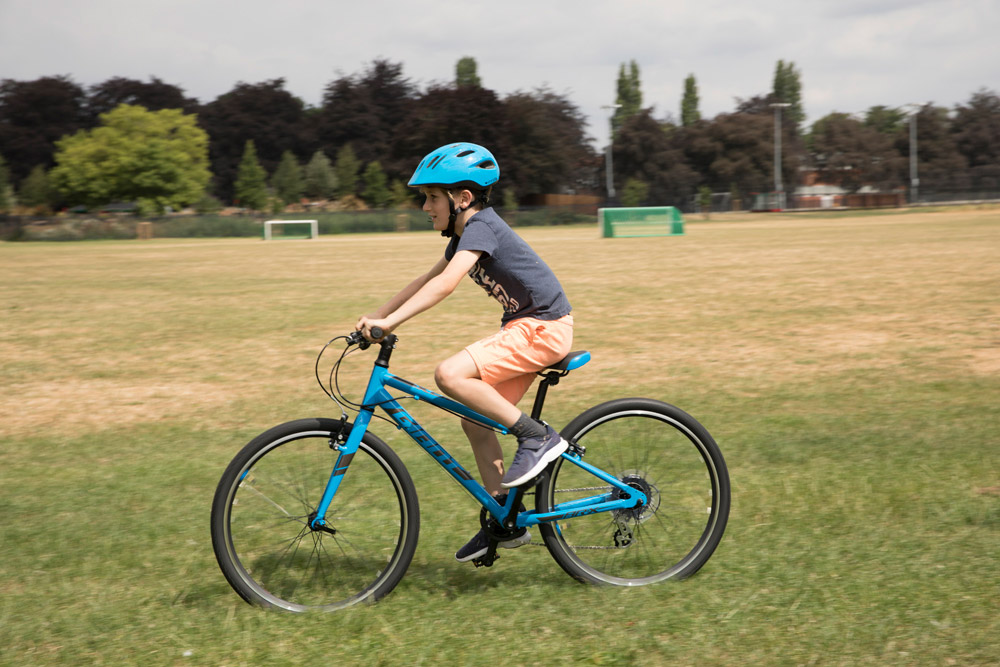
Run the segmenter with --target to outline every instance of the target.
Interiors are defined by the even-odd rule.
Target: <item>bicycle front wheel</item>
[[[720,450],[706,429],[685,412],[671,405],[648,399],[632,398],[607,402],[583,412],[562,431],[563,437],[586,448],[584,460],[645,494],[649,501],[642,507],[584,515],[540,525],[540,531],[552,556],[573,578],[591,583],[633,586],[690,576],[705,564],[721,540],[728,517],[730,502],[729,476]],[[538,512],[553,511],[560,503],[622,492],[560,456],[543,479],[536,498]]]
[[[237,593],[250,603],[297,612],[313,610],[332,611],[362,602],[374,602],[390,592],[402,578],[415,552],[419,527],[418,501],[412,480],[396,454],[372,433],[366,433],[344,476],[326,516],[326,528],[314,531],[309,525],[340,453],[331,446],[340,422],[327,419],[304,419],[277,426],[254,439],[234,458],[220,480],[213,503],[211,519],[212,546],[223,573]]]

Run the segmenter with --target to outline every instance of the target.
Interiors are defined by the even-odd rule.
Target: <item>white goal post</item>
[[[269,220],[264,222],[263,236],[265,240],[272,240],[272,226],[278,224],[278,225],[293,224],[308,224],[310,227],[310,238],[314,239],[318,237],[318,220]]]

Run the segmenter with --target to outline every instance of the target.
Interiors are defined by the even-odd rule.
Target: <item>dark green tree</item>
[[[899,109],[887,107],[882,105],[877,105],[869,108],[865,113],[864,122],[865,126],[873,129],[884,135],[894,138],[901,130],[907,121],[905,112]]]
[[[699,98],[696,80],[694,75],[690,74],[685,80],[684,85],[684,92],[681,105],[681,126],[686,127],[691,126],[701,119],[699,108]]]
[[[651,205],[685,205],[694,193],[700,177],[688,165],[679,142],[682,135],[675,129],[652,118],[650,110],[646,109],[625,121],[615,142],[613,159],[615,183],[618,190],[623,192],[623,185],[633,178],[646,184],[649,188],[646,200]]]
[[[649,192],[649,185],[643,181],[634,177],[627,179],[621,193],[621,204],[626,207],[636,207],[641,206],[646,203]]]
[[[21,205],[33,208],[49,209],[53,203],[54,193],[44,165],[36,165],[29,174],[22,182],[18,195],[18,200]]]
[[[246,141],[253,140],[260,164],[269,174],[275,170],[284,151],[290,150],[297,156],[309,155],[311,151],[309,136],[311,124],[302,101],[284,89],[285,81],[280,78],[255,84],[239,83],[231,90],[203,107],[198,117],[199,123],[210,135],[211,168],[215,178],[215,194],[225,201],[231,200],[238,167],[244,153]]]
[[[11,188],[9,180],[9,169],[2,155],[0,155],[0,212],[5,212],[12,205]]]
[[[514,176],[513,169],[517,160],[513,151],[506,105],[488,88],[460,88],[450,86],[433,86],[412,102],[412,113],[408,114],[395,131],[395,142],[392,154],[397,156],[398,171],[393,171],[383,162],[383,167],[392,178],[408,181],[420,159],[430,151],[440,146],[460,140],[479,144],[486,147],[496,156],[501,168],[500,191],[509,184]]]
[[[461,87],[481,87],[482,83],[480,78],[477,73],[477,63],[475,59],[471,57],[463,57],[456,63],[456,86]]]
[[[920,193],[965,191],[971,187],[968,161],[957,148],[956,135],[952,132],[948,109],[928,103],[924,105],[916,112],[917,128],[917,156]],[[907,160],[900,165],[899,181],[910,183],[909,170],[909,157],[911,148],[907,123],[907,131],[901,131],[896,140],[896,148]]]
[[[808,142],[820,176],[827,183],[834,183],[851,192],[855,192],[867,184],[888,190],[901,184],[897,179],[901,160],[893,147],[891,138],[847,114],[834,112],[813,123]]]
[[[783,60],[779,60],[776,66],[773,85],[772,94],[774,101],[788,103],[792,105],[782,113],[798,128],[805,119],[805,115],[802,104],[802,97],[801,74],[796,68],[794,62],[790,61],[786,64]]]
[[[297,203],[302,196],[304,190],[303,169],[291,151],[285,151],[277,168],[271,178],[271,186],[279,200],[285,204]]]
[[[87,112],[96,124],[100,115],[116,108],[122,104],[141,106],[151,111],[166,109],[182,109],[185,113],[194,114],[198,112],[200,105],[196,99],[185,97],[182,89],[177,86],[165,83],[154,76],[147,82],[121,77],[114,77],[88,89]]]
[[[375,208],[382,209],[387,208],[390,202],[391,196],[386,175],[378,161],[368,163],[365,169],[363,175],[364,188],[363,195],[364,200],[371,206]]]
[[[616,104],[619,105],[615,110],[611,123],[613,135],[617,136],[618,131],[624,121],[640,112],[642,108],[642,96],[639,67],[635,60],[631,60],[627,72],[624,62],[620,67],[616,87]]]
[[[540,88],[530,93],[514,93],[503,100],[508,124],[507,139],[516,147],[516,160],[501,163],[504,187],[508,187],[525,197],[537,194],[552,193],[579,187],[590,177],[595,159],[587,144],[586,122],[581,112],[565,97],[545,88]]]
[[[997,192],[1000,188],[1000,97],[996,92],[985,89],[981,89],[972,96],[967,104],[957,106],[951,122],[951,129],[957,149],[967,162],[970,180],[970,187],[976,190]]]
[[[341,77],[326,87],[322,107],[317,114],[318,147],[328,155],[335,156],[347,143],[351,143],[356,156],[363,164],[378,160],[388,174],[398,178],[407,177],[415,165],[408,156],[401,160],[395,152],[395,143],[400,137],[400,129],[411,119],[413,102],[419,91],[403,76],[403,65],[377,59],[368,69],[358,75]]]
[[[338,153],[334,169],[337,183],[336,190],[337,197],[342,197],[356,194],[358,175],[361,164],[354,151],[351,144],[346,144]]]
[[[83,88],[65,76],[44,77],[31,81],[19,81],[4,79],[0,84],[0,152],[7,160],[13,183],[18,184],[36,165],[53,166],[57,140],[63,137],[92,126],[86,110],[87,98]]]
[[[738,190],[745,193],[762,192],[773,190],[774,142],[774,123],[772,110],[765,106],[766,112],[741,112],[719,115],[710,121],[686,128],[681,136],[686,159],[701,181],[714,191]],[[783,148],[783,183],[790,192],[798,181],[797,161],[790,158],[795,154]],[[790,136],[785,133],[783,141]]]
[[[332,165],[328,157],[321,151],[316,151],[305,168],[304,179],[304,194],[308,197],[316,199],[329,199],[335,196],[337,181]]]
[[[258,160],[254,140],[246,140],[241,160],[238,166],[236,179],[233,188],[235,200],[240,206],[255,211],[264,210],[268,202],[267,173]]]

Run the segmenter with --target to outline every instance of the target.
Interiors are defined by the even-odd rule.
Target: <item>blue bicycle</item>
[[[536,525],[552,557],[569,574],[582,582],[634,586],[687,577],[703,567],[722,539],[730,507],[730,486],[727,469],[719,448],[706,429],[685,412],[663,402],[641,398],[616,399],[584,411],[560,431],[571,447],[532,483],[510,491],[502,504],[488,494],[461,464],[414,419],[401,403],[408,399],[425,402],[502,433],[507,429],[461,404],[389,373],[389,362],[398,340],[394,334],[383,337],[362,402],[355,406],[339,392],[338,371],[348,353],[370,346],[358,332],[329,341],[347,340],[325,383],[319,373],[322,350],[316,362],[316,377],[327,394],[341,406],[341,418],[302,419],[279,425],[256,437],[239,452],[222,475],[212,504],[211,529],[214,551],[224,575],[238,594],[250,603],[291,611],[334,610],[384,597],[402,580],[416,549],[420,520],[417,494],[412,479],[394,450],[367,429],[377,409],[409,436],[482,505],[480,521],[491,542],[487,553],[473,562],[478,566],[491,566],[497,558],[496,547]],[[539,420],[548,389],[591,358],[581,350],[543,372],[531,415]],[[525,510],[522,500],[534,494],[534,509]],[[358,410],[350,423],[345,406]]]

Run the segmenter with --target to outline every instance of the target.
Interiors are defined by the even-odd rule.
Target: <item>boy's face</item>
[[[450,211],[448,194],[443,189],[434,187],[420,188],[426,198],[422,208],[429,216],[436,231],[443,231],[447,229],[449,222]]]

